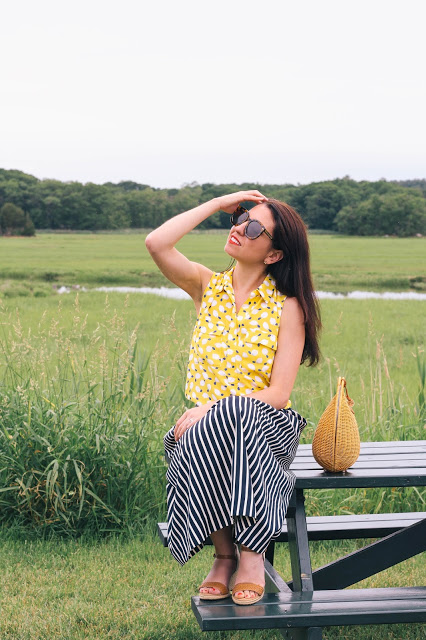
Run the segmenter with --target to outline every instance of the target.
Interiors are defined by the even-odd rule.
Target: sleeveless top
[[[281,313],[286,296],[278,292],[273,279],[268,274],[260,286],[252,292],[237,314],[232,280],[234,268],[224,273],[213,273],[203,296],[201,307],[193,333],[188,364],[185,392],[186,398],[196,403],[203,404],[233,395],[245,395],[268,387],[277,346]],[[290,408],[290,401],[285,408]]]

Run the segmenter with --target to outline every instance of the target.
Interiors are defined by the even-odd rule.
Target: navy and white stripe
[[[186,431],[176,444],[174,437],[174,427],[165,435],[164,444],[171,457],[167,475],[168,521],[168,546],[173,556],[182,565],[203,547],[205,539],[214,531],[233,524],[234,540],[259,553],[265,551],[271,539],[278,536],[282,528],[289,501],[295,482],[295,476],[288,468],[295,456],[301,432],[306,424],[306,420],[292,409],[278,410],[259,400],[243,396],[231,396],[217,402],[203,418]]]

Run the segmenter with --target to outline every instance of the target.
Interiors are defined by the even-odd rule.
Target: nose
[[[244,235],[245,228],[247,224],[247,222],[242,223],[242,224],[235,226],[232,227],[232,232],[241,235],[241,236]]]

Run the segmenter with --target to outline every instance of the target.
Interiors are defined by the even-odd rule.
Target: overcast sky
[[[426,2],[422,0],[280,0],[115,0],[20,0],[1,4],[0,21],[1,82],[0,87],[0,167],[25,171],[41,178],[98,182],[132,180],[158,187],[178,187],[187,182],[217,182],[304,183],[349,175],[358,180],[426,178],[426,35]]]

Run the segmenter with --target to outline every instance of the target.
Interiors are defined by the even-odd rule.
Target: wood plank
[[[395,523],[401,526],[405,526],[405,522],[416,521],[426,518],[426,512],[403,512],[405,513],[375,514],[359,514],[343,515],[343,514],[327,516],[308,516],[307,519],[308,526],[321,525],[319,526],[330,524],[331,526],[343,524],[353,524],[358,526],[363,525],[378,524]]]
[[[375,461],[398,461],[403,460],[411,462],[419,460],[426,463],[426,452],[422,453],[416,452],[418,453],[388,454],[378,455],[368,454],[360,455],[358,459],[363,462]],[[316,462],[313,456],[303,455],[305,456],[296,456],[295,461],[298,464],[308,464],[312,462]]]
[[[406,460],[409,467],[413,461],[419,460],[423,462],[426,457],[426,452],[409,452],[411,453],[402,452],[398,453],[392,452],[377,454],[373,452],[360,453],[358,460],[368,461],[389,460]],[[300,456],[296,455],[294,459],[295,462],[309,464],[316,461],[313,455],[304,454]]]
[[[354,601],[359,602],[369,601],[418,600],[426,600],[426,586],[417,586],[415,587],[390,587],[368,588],[353,588],[334,590],[319,590],[298,592],[288,591],[271,594],[266,594],[262,600],[249,608],[260,607],[266,603],[276,604],[307,603],[330,603],[341,604],[350,603]],[[228,609],[236,608],[240,610],[240,607],[232,602],[231,598],[215,603],[221,607]],[[194,596],[195,601],[199,599],[198,596]]]
[[[380,538],[412,525],[421,520],[426,518],[426,512],[412,512],[397,514],[371,514],[324,516],[313,516],[307,517],[308,540],[322,540]],[[167,523],[158,523],[158,532],[162,545],[167,548]],[[284,523],[282,531],[278,538],[274,539],[275,542],[288,542],[287,524]],[[211,539],[207,538],[205,545],[212,545]]]
[[[380,572],[420,553],[426,551],[426,519],[422,519],[408,527],[402,528],[351,553],[315,570],[313,574],[313,580],[314,588],[319,590],[332,589],[343,589]]]
[[[377,624],[382,623],[426,622],[426,588],[422,588],[354,589],[323,592],[319,591],[288,594],[284,592],[266,595],[258,604],[242,607],[234,604],[230,598],[217,603],[207,605],[197,597],[192,598],[192,607],[202,630],[226,630],[303,627],[312,626],[324,626]]]
[[[376,456],[390,454],[403,455],[413,453],[419,453],[424,454],[426,451],[426,441],[395,441],[393,442],[389,441],[387,442],[381,442],[361,443],[360,455],[370,454]],[[296,453],[296,457],[301,456],[312,455],[312,444],[300,444]]]
[[[365,461],[360,458],[349,468],[352,469],[369,469],[373,470],[380,469],[405,469],[411,467],[405,458],[400,460],[386,461],[379,460]],[[297,469],[311,469],[313,470],[322,468],[317,462],[313,461],[309,463],[300,463],[296,461],[291,464],[290,469],[293,471]],[[425,460],[416,460],[416,464],[411,465],[416,468],[422,468],[426,474],[426,457]]]
[[[167,522],[165,523],[157,523],[157,531],[160,538],[161,542],[164,547],[168,546],[167,534],[168,536],[168,524]]]
[[[426,440],[407,440],[403,441],[395,440],[388,440],[384,441],[361,441],[361,449],[365,447],[374,447],[378,449],[383,448],[390,446],[411,447],[411,446],[422,447],[426,447]],[[312,443],[304,443],[299,445],[299,449],[310,448]]]
[[[304,469],[297,469],[293,471],[296,477],[296,488],[314,488],[318,489],[333,488],[357,488],[380,487],[417,486],[426,486],[426,472],[425,468],[407,468],[396,471],[391,469],[377,469],[379,470],[365,469],[351,470],[346,472],[338,473],[331,473],[323,471]]]
[[[269,561],[265,558],[265,590],[269,592],[284,592],[293,593],[290,589],[287,584]]]

